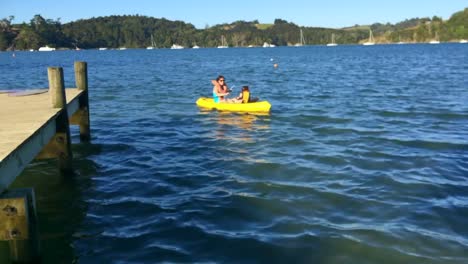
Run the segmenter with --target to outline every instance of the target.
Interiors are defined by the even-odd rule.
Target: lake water
[[[77,128],[72,129],[75,175],[59,176],[54,161],[35,161],[18,178],[13,187],[35,186],[44,263],[145,263],[168,262],[291,263],[468,263],[468,69],[466,44],[418,45],[383,45],[369,46],[245,48],[184,50],[134,50],[30,52],[0,52],[0,89],[47,88],[47,66],[62,66],[64,70],[66,87],[74,87],[73,61],[88,61],[92,139],[90,144],[80,143]],[[273,106],[270,115],[250,115],[200,110],[194,103],[199,96],[211,96],[210,80],[222,73],[237,95],[242,85],[249,85],[253,95],[269,101]]]

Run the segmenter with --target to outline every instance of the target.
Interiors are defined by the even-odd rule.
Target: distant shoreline
[[[91,49],[106,48],[110,49],[143,48],[169,48],[175,46],[189,48],[196,46],[203,47],[215,47],[219,46],[236,47],[262,46],[266,43],[269,47],[280,46],[297,46],[300,42],[304,45],[325,45],[335,41],[337,45],[368,43],[369,33],[373,33],[375,43],[398,43],[455,42],[468,39],[468,29],[464,27],[468,24],[468,7],[462,11],[456,12],[447,21],[435,16],[431,18],[413,18],[394,24],[385,24],[359,25],[338,29],[299,26],[293,23],[280,19],[275,19],[274,24],[262,24],[257,21],[238,21],[228,24],[217,25],[203,29],[197,29],[191,24],[183,22],[137,15],[129,16],[110,16],[79,20],[63,24],[58,20],[46,19],[39,15],[34,16],[30,24],[13,24],[11,19],[2,19],[4,31],[0,33],[5,41],[0,41],[0,50],[36,50],[41,47],[77,49]]]

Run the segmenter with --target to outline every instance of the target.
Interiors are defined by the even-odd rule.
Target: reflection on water
[[[216,132],[216,138],[225,140],[236,143],[253,143],[252,133],[259,130],[265,130],[269,129],[269,123],[264,121],[267,120],[269,116],[269,113],[259,113],[251,114],[241,113],[219,112],[215,112],[213,115],[213,119],[215,119],[217,123]]]
[[[10,188],[20,188],[33,187],[35,191],[39,233],[42,258],[43,263],[71,263],[77,258],[72,245],[74,239],[76,240],[75,234],[86,215],[87,207],[82,195],[83,191],[92,188],[91,175],[95,175],[97,170],[97,165],[92,161],[86,158],[88,155],[100,153],[99,147],[87,144],[73,145],[74,161],[74,173],[71,174],[61,175],[58,170],[56,160],[51,160],[35,161],[28,166],[17,178]],[[0,264],[5,258],[5,254],[8,254],[8,243],[2,242],[0,246]]]
[[[271,114],[267,113],[247,113],[249,114],[239,113],[219,112],[218,119],[218,124],[231,125],[247,130],[252,130],[254,125],[255,125],[255,129],[267,129],[269,125],[255,123],[258,119],[259,121],[259,116],[268,116]]]

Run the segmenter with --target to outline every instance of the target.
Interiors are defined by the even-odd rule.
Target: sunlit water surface
[[[468,263],[468,89],[466,56],[468,44],[443,44],[438,45],[396,45],[283,48],[242,48],[183,50],[65,51],[0,53],[0,89],[47,88],[47,66],[62,66],[64,70],[66,87],[74,87],[73,62],[79,60],[88,62],[92,140],[90,144],[80,143],[77,128],[72,128],[75,175],[58,176],[55,161],[42,161],[31,164],[16,181],[13,187],[35,186],[44,263],[146,263],[165,262],[299,263]],[[270,115],[250,115],[200,110],[195,104],[197,97],[211,95],[210,80],[222,73],[237,94],[242,85],[249,85],[253,95],[269,101],[273,106]]]

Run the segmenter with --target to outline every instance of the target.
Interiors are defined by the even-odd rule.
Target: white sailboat
[[[296,43],[295,46],[297,47],[304,46],[305,44],[305,40],[304,38],[302,29],[300,29],[300,38],[299,43]]]
[[[375,45],[374,39],[373,36],[372,31],[373,30],[369,29],[369,39],[368,41],[363,43],[363,45],[367,46],[374,45]]]
[[[221,45],[216,48],[228,48],[228,46],[226,42],[226,40],[224,36],[223,34],[221,37]]]
[[[337,46],[337,44],[335,42],[335,37],[334,33],[332,33],[331,38],[331,43],[329,43],[325,46]]]
[[[464,39],[462,39],[458,42],[461,43],[468,43],[468,41]]]
[[[45,47],[41,47],[37,50],[40,51],[54,51],[57,49],[48,46],[46,45]]]
[[[435,35],[435,39],[432,40],[428,43],[431,44],[440,44],[439,37],[438,38],[438,34],[436,31]]]
[[[149,46],[145,49],[151,50],[155,48],[156,47],[155,42],[153,36],[153,34],[151,34],[151,46]]]
[[[171,47],[171,49],[184,49],[184,46],[179,45],[177,44],[173,44]]]
[[[396,43],[400,45],[402,44],[406,44],[406,43],[401,41],[401,39],[400,34],[398,38],[400,40]]]

